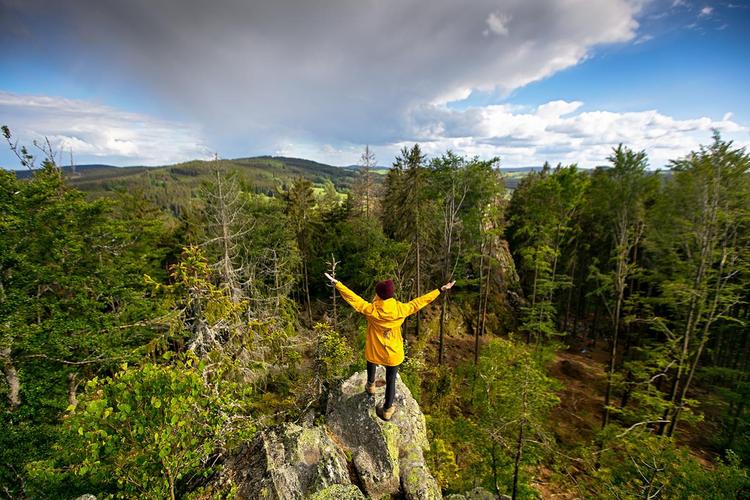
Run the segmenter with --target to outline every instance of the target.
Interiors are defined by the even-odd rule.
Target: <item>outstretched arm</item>
[[[331,281],[344,299],[347,302],[358,312],[367,315],[372,313],[372,304],[363,299],[339,281],[334,278],[327,273],[324,273],[327,278]]]
[[[445,291],[451,288],[455,284],[455,280],[440,287],[440,290],[436,289],[426,294],[416,298],[409,302],[400,304],[401,308],[400,310],[402,317],[410,316],[426,306],[439,296],[441,291]]]

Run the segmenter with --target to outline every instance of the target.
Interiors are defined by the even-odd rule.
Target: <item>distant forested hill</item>
[[[152,191],[154,188],[171,191],[175,194],[185,195],[197,188],[210,177],[211,173],[217,168],[225,173],[235,173],[242,183],[254,191],[270,194],[278,187],[283,189],[293,178],[302,177],[307,179],[317,186],[321,186],[329,179],[339,192],[350,188],[356,176],[357,167],[338,167],[303,159],[283,157],[259,156],[259,157],[205,161],[197,160],[171,165],[156,167],[133,166],[129,167],[117,167],[106,165],[79,165],[74,168],[62,167],[72,184],[81,190],[97,195],[104,195],[121,190],[131,191],[135,190]],[[31,173],[27,171],[17,171],[17,178],[28,178]]]

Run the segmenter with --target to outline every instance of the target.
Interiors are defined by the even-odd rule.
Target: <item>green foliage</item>
[[[65,419],[64,428],[67,433],[56,450],[58,457],[65,457],[64,465],[45,462],[30,464],[31,478],[41,486],[47,481],[59,481],[59,475],[72,474],[83,477],[93,492],[121,498],[139,497],[148,498],[174,498],[184,493],[186,487],[201,476],[206,477],[215,469],[208,461],[209,456],[220,450],[231,439],[227,432],[228,416],[226,409],[234,401],[216,394],[203,382],[205,365],[192,356],[167,365],[147,364],[134,369],[123,364],[120,371],[102,380],[95,378],[86,383],[86,389],[77,406],[69,408],[70,413]],[[255,429],[250,425],[242,430],[244,435],[249,436]]]
[[[735,149],[730,142],[724,142],[716,133],[713,143],[683,160],[674,162],[675,172],[655,206],[652,218],[655,229],[651,235],[650,248],[658,265],[654,272],[661,294],[655,302],[669,312],[669,319],[660,325],[668,336],[680,339],[680,349],[675,356],[678,360],[676,392],[671,395],[669,435],[673,432],[682,412],[690,408],[686,397],[706,345],[720,332],[728,336],[735,330],[745,327],[747,318],[738,318],[736,306],[747,301],[750,263],[750,207],[747,201],[750,196],[750,156],[742,149]]]
[[[368,296],[374,292],[374,286],[377,281],[397,276],[399,264],[403,259],[407,250],[407,244],[394,242],[385,237],[378,222],[371,218],[353,217],[332,220],[318,231],[315,236],[316,257],[312,261],[310,265],[313,286],[318,290],[324,289],[322,277],[328,265],[327,261],[332,253],[341,263],[337,268],[337,277],[353,288]]]
[[[329,180],[337,190],[342,191],[351,187],[357,175],[356,171],[303,159],[261,156],[252,158],[224,159],[204,161],[199,160],[159,167],[77,167],[77,175],[69,178],[70,184],[80,190],[101,197],[107,197],[112,193],[120,191],[140,193],[148,199],[177,216],[182,216],[192,203],[191,198],[198,193],[203,183],[211,179],[216,168],[226,174],[235,174],[243,187],[243,191],[273,196],[278,188],[285,189],[297,177],[303,177],[319,187]]]
[[[425,349],[421,348],[414,349],[410,346],[414,345],[410,343],[406,346],[407,354],[405,361],[400,365],[399,374],[404,384],[408,387],[414,398],[418,401],[422,400],[422,389],[423,379],[422,374],[425,370],[425,362],[422,355],[416,354],[412,354],[415,350],[419,353],[423,353]]]
[[[475,414],[486,437],[488,459],[494,462],[493,473],[496,482],[519,473],[523,474],[523,470],[513,471],[513,461],[519,460],[521,464],[531,464],[539,460],[549,443],[546,425],[550,410],[560,402],[555,394],[556,382],[547,375],[545,367],[549,355],[540,350],[534,351],[525,346],[506,340],[494,339],[485,346],[480,358],[472,394]],[[511,484],[505,479],[507,490],[511,490]]]
[[[317,339],[316,347],[314,356],[316,376],[320,383],[329,383],[340,378],[348,373],[348,368],[353,356],[353,352],[346,339],[338,333],[327,323],[318,322],[314,326],[314,332]]]
[[[142,274],[149,273],[161,279],[163,262],[171,250],[171,232],[164,217],[149,203],[126,196],[108,200],[88,201],[81,192],[70,188],[52,161],[45,161],[44,168],[35,172],[28,181],[19,181],[9,172],[0,172],[0,341],[0,348],[8,352],[7,362],[12,364],[19,375],[19,405],[16,409],[8,407],[9,399],[3,396],[0,406],[4,431],[0,433],[0,480],[13,495],[22,488],[24,462],[48,458],[58,437],[58,419],[80,382],[116,367],[119,362],[140,361],[155,334],[143,321],[159,313],[158,307],[146,298]]]
[[[597,497],[631,499],[639,498],[698,499],[706,498],[725,499],[738,498],[750,488],[750,479],[746,470],[740,464],[737,456],[730,452],[726,461],[718,460],[708,468],[703,466],[683,448],[678,446],[670,439],[656,436],[648,432],[636,431],[616,439],[607,446],[599,459],[599,467],[594,471],[591,479],[587,484],[592,495]]]
[[[294,367],[299,360],[299,352],[292,347],[292,337],[295,333],[291,324],[285,322],[283,313],[278,317],[247,319],[249,299],[236,299],[227,288],[213,283],[210,265],[199,247],[186,247],[179,262],[170,267],[171,284],[160,284],[147,277],[167,314],[160,319],[167,327],[167,332],[153,343],[153,348],[167,351],[173,341],[215,364],[211,381],[217,384],[232,381],[259,386],[265,383],[269,364]]]
[[[446,446],[446,444],[441,438],[436,438],[430,441],[430,452],[427,456],[428,463],[431,471],[441,489],[447,489],[451,483],[457,479],[459,470],[456,461],[454,452]]]
[[[430,449],[426,451],[425,456],[426,461],[444,493],[463,493],[475,487],[478,483],[488,485],[492,490],[494,487],[488,479],[492,476],[491,462],[487,460],[485,453],[485,437],[477,422],[473,419],[467,418],[461,415],[453,415],[437,411],[425,417],[428,431],[428,438],[431,444]]]

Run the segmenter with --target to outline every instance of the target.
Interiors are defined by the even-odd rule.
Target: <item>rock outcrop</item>
[[[366,372],[356,373],[333,390],[328,400],[325,425],[303,427],[293,424],[285,424],[259,432],[253,441],[243,446],[236,455],[227,461],[220,481],[224,486],[235,485],[237,498],[258,499],[352,499],[402,497],[409,499],[442,499],[440,489],[425,464],[423,452],[428,446],[424,416],[409,390],[398,376],[395,403],[397,409],[390,422],[382,421],[376,414],[376,405],[382,405],[384,397],[384,370],[380,367],[375,381],[378,388],[374,397],[364,391]]]
[[[374,498],[397,494],[400,490],[407,498],[422,499],[442,498],[439,487],[425,465],[423,451],[428,448],[424,415],[405,384],[397,377],[395,404],[397,409],[390,422],[383,422],[376,414],[376,405],[382,405],[384,397],[384,387],[379,388],[374,398],[363,391],[366,380],[366,372],[358,372],[348,379],[332,394],[328,404],[327,421],[329,427],[351,453],[353,464],[367,495]],[[376,379],[384,379],[384,370],[379,367]]]
[[[526,304],[512,255],[506,240],[499,238],[494,238],[491,245],[490,276],[490,293],[486,319],[488,330],[498,334],[506,333],[515,329],[516,322],[520,315],[521,308]],[[473,309],[471,315],[472,321],[475,314]]]

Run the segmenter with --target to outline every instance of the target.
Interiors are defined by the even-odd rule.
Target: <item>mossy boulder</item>
[[[376,376],[377,391],[374,397],[364,392],[366,372],[358,372],[342,383],[332,394],[329,400],[326,419],[331,431],[344,446],[351,450],[354,467],[367,495],[373,498],[381,498],[402,493],[406,498],[423,499],[442,498],[439,487],[425,465],[423,452],[429,447],[424,416],[405,384],[397,376],[395,404],[397,409],[389,423],[383,421],[376,415],[376,407],[383,404],[385,386],[377,383],[385,378],[384,369],[379,366]]]
[[[237,486],[237,498],[300,499],[333,485],[351,485],[345,456],[322,427],[304,428],[291,423],[259,433],[251,443],[245,446],[227,463],[225,475]]]

